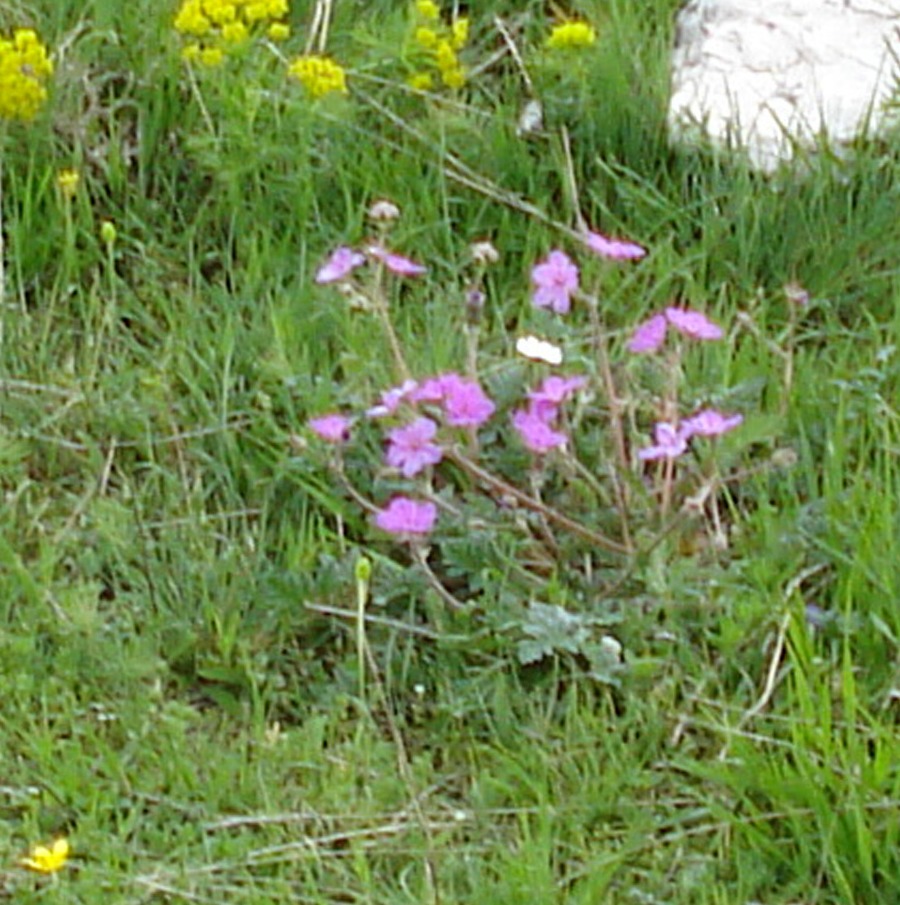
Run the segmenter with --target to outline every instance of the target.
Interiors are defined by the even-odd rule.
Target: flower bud
[[[400,215],[400,210],[398,206],[389,200],[382,199],[373,203],[368,210],[367,215],[373,222],[388,223],[397,220]]]
[[[489,241],[484,240],[473,243],[470,247],[470,253],[474,263],[481,266],[487,266],[499,262],[499,253],[493,244]]]

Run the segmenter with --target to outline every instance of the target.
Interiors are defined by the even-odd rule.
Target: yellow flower
[[[47,50],[32,29],[16,29],[11,39],[0,37],[0,119],[18,119],[27,121],[33,119],[47,98],[45,83],[53,73],[53,66],[47,54]]]
[[[204,14],[200,0],[185,0],[178,12],[174,21],[174,28],[181,33],[201,37],[207,34],[212,26],[210,21]]]
[[[589,23],[578,21],[571,21],[558,24],[552,30],[546,41],[546,47],[553,49],[565,49],[586,47],[594,44],[596,40],[596,31]]]
[[[211,22],[219,26],[234,22],[237,17],[237,9],[235,4],[226,0],[206,0],[204,9]]]
[[[451,44],[454,50],[460,50],[467,42],[469,34],[469,19],[466,17],[461,17],[453,22],[451,29]]]
[[[411,75],[407,80],[410,87],[416,90],[425,91],[432,89],[434,83],[432,75],[427,72],[419,72]]]
[[[447,87],[457,89],[463,87],[466,80],[464,72],[460,66],[446,69],[442,71],[441,76],[442,81]]]
[[[440,11],[438,5],[432,0],[416,0],[416,10],[424,19],[435,20],[439,19]]]
[[[433,28],[422,26],[416,29],[414,36],[417,43],[423,48],[430,49],[436,46],[438,42],[438,36]]]
[[[34,846],[28,855],[21,858],[19,864],[27,869],[42,873],[54,873],[60,870],[66,863],[70,854],[70,845],[66,838],[62,837],[55,840],[50,846],[40,845]]]
[[[270,25],[267,30],[267,35],[270,40],[274,42],[279,42],[287,40],[290,36],[290,27],[284,23],[276,22]]]
[[[439,70],[444,71],[458,67],[458,59],[456,53],[447,39],[441,39],[438,43],[435,52],[436,64]]]
[[[249,35],[248,29],[244,23],[239,21],[226,23],[222,28],[222,40],[227,43],[232,44],[239,44],[245,41]]]
[[[347,94],[345,70],[338,64],[326,57],[317,55],[305,55],[297,58],[288,68],[289,74],[301,82],[308,94],[315,99],[322,97],[333,92]]]
[[[200,50],[199,59],[200,63],[207,67],[213,68],[221,65],[224,59],[224,51],[219,47],[205,47]]]
[[[66,168],[58,171],[56,178],[57,185],[64,199],[70,199],[74,197],[77,192],[77,188],[80,180],[80,176],[77,170],[70,168]]]

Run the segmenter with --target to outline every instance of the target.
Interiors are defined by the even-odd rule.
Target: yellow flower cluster
[[[264,33],[272,40],[278,41],[286,39],[290,33],[289,26],[282,21],[288,12],[288,0],[183,0],[174,20],[174,27],[180,33],[192,39],[182,50],[183,59],[206,66],[216,66],[222,62],[228,50],[245,43],[252,35]]]
[[[32,29],[15,29],[11,39],[0,36],[0,119],[16,119],[27,121],[33,119],[47,98],[46,80],[53,74],[53,66],[45,47]]]
[[[596,30],[589,24],[582,21],[567,21],[554,26],[546,41],[546,46],[551,49],[575,49],[587,47],[593,45],[596,40]]]
[[[346,77],[346,72],[340,65],[327,57],[319,55],[307,55],[296,58],[288,67],[289,74],[300,81],[310,98],[317,99],[333,92],[347,94]]]
[[[465,17],[456,18],[449,26],[440,22],[440,9],[433,0],[416,0],[415,11],[418,21],[413,34],[415,43],[424,56],[424,67],[409,77],[409,85],[419,90],[430,90],[434,88],[436,74],[444,86],[455,89],[461,88],[466,82],[465,71],[459,59],[458,53],[467,43],[469,36],[469,20]]]

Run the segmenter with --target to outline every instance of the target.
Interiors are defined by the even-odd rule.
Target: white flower
[[[544,362],[553,365],[560,365],[563,360],[563,354],[561,348],[549,342],[532,335],[528,335],[519,338],[516,342],[516,351],[522,356],[532,360]]]

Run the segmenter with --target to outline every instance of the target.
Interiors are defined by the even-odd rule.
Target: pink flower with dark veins
[[[535,288],[532,298],[534,306],[540,308],[549,308],[557,314],[566,314],[570,309],[572,295],[579,287],[579,269],[563,251],[552,250],[545,260],[535,265],[531,272],[531,281]]]
[[[366,252],[372,257],[384,264],[386,268],[396,275],[410,277],[424,275],[427,271],[426,267],[403,256],[389,251],[378,245],[373,245],[366,248]]]
[[[437,424],[428,417],[420,417],[408,425],[396,428],[389,432],[388,437],[389,444],[386,453],[386,462],[390,467],[397,468],[406,479],[414,476],[429,466],[439,463],[443,457],[443,450],[439,445],[433,442],[438,430]]]
[[[662,345],[666,337],[668,322],[665,314],[656,314],[638,326],[627,346],[628,350],[634,353],[651,353],[657,351]]]
[[[365,263],[365,257],[360,253],[346,246],[341,246],[335,250],[324,264],[318,270],[315,277],[316,284],[326,284],[345,280],[354,269]]]
[[[646,256],[647,250],[642,246],[634,242],[607,237],[597,232],[589,231],[584,240],[590,249],[602,257],[614,260],[638,260]]]
[[[545,418],[530,408],[517,410],[512,417],[513,425],[527,449],[536,454],[544,454],[553,449],[563,447],[568,442],[567,434],[553,429]]]
[[[687,437],[673,424],[666,422],[660,422],[655,425],[654,434],[655,444],[638,451],[638,458],[643,461],[676,458],[685,452],[687,448]]]
[[[679,429],[686,438],[693,436],[704,436],[709,437],[721,435],[739,426],[744,419],[742,414],[726,415],[714,409],[704,409],[693,416],[682,421]]]
[[[434,503],[417,501],[403,496],[395,496],[385,508],[376,513],[374,520],[377,527],[391,534],[399,536],[404,539],[411,540],[429,533],[434,526],[437,516],[437,508]]]
[[[691,338],[701,340],[720,340],[724,335],[722,328],[710,320],[703,313],[687,308],[673,307],[666,308],[665,316],[671,326],[683,334]]]
[[[348,417],[338,414],[330,414],[309,419],[307,423],[310,429],[318,436],[327,442],[339,445],[345,443],[349,437],[351,421]]]

